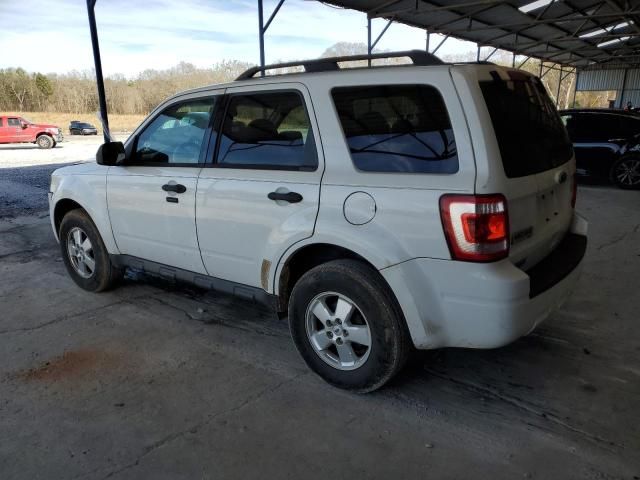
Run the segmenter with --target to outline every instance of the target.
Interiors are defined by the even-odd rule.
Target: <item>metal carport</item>
[[[498,49],[513,53],[512,66],[521,66],[532,58],[540,59],[540,77],[552,70],[559,70],[558,93],[563,80],[573,74],[577,75],[575,91],[594,89],[594,85],[606,85],[608,89],[619,91],[616,107],[629,100],[640,99],[640,0],[441,0],[437,1],[411,0],[327,0],[322,2],[331,6],[361,11],[367,15],[368,23],[367,45],[370,54],[392,23],[397,22],[425,30],[425,51],[435,53],[448,38],[456,38],[477,43],[477,60],[489,60]],[[94,10],[97,0],[87,0],[101,110],[104,123],[108,124]],[[258,35],[261,67],[265,65],[265,34],[286,1],[279,0],[265,22],[263,0],[258,0]],[[386,19],[387,23],[378,36],[373,39],[372,20],[377,18]],[[444,36],[433,46],[431,38],[434,33]],[[481,47],[490,47],[489,54],[481,58]],[[526,57],[516,64],[516,55]]]

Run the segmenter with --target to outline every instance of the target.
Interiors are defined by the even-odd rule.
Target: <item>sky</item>
[[[237,59],[255,64],[259,63],[257,0],[99,0],[95,4],[104,75],[122,74],[132,79],[146,69],[162,69],[172,67],[182,61],[206,68],[224,59]],[[0,68],[21,67],[30,72],[55,73],[92,70],[93,62],[85,0],[0,0]],[[265,35],[266,62],[319,57],[330,46],[341,41],[367,43],[366,17],[363,13],[335,8],[313,0],[285,0],[284,4]],[[378,45],[380,49],[390,50],[425,49],[425,35],[423,30],[393,23]],[[437,54],[456,54],[473,50],[474,44],[449,39]],[[372,22],[374,39],[385,26],[386,20],[377,19]],[[266,21],[276,4],[277,0],[264,0]]]

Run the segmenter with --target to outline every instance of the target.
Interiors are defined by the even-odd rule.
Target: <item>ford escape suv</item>
[[[566,299],[576,280],[586,246],[587,222],[575,212],[575,164],[571,145],[561,121],[541,82],[527,73],[490,64],[445,64],[430,54],[415,52],[327,59],[250,69],[233,82],[192,90],[173,96],[154,110],[125,143],[107,142],[97,152],[97,161],[62,168],[53,172],[50,193],[51,222],[68,272],[79,286],[94,293],[113,287],[127,266],[270,304],[288,317],[294,343],[309,367],[332,385],[364,393],[379,388],[401,368],[410,350],[449,347],[492,348],[502,346],[530,332]],[[346,68],[350,60],[374,60],[382,56],[410,57],[413,65]],[[266,74],[276,69],[298,65],[303,72]]]

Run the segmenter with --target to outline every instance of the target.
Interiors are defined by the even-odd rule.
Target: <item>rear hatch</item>
[[[572,146],[557,111],[540,80],[536,77],[518,70],[495,67],[484,71],[477,79],[492,123],[498,150],[493,156],[494,176],[501,176],[501,183],[505,187],[494,193],[503,193],[507,199],[510,229],[510,260],[524,270],[528,270],[553,251],[564,237],[570,226],[573,215],[572,201],[575,169]],[[494,160],[497,152],[502,162]],[[490,151],[494,143],[486,142]],[[501,163],[503,173],[499,171],[497,163]],[[480,194],[481,187],[477,183],[476,188]]]

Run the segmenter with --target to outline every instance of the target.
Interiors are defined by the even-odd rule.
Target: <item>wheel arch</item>
[[[65,215],[70,211],[76,209],[81,209],[85,212],[96,227],[106,247],[110,254],[116,254],[120,253],[112,233],[106,205],[102,208],[92,208],[92,205],[100,205],[95,197],[90,195],[98,195],[105,192],[96,192],[90,189],[85,196],[82,191],[78,190],[75,191],[81,195],[70,195],[68,190],[74,190],[67,187],[61,194],[59,199],[55,197],[50,213],[52,228],[56,237],[58,239],[61,222]],[[80,184],[75,186],[86,188],[88,186]],[[74,180],[72,176],[67,180]],[[77,201],[78,197],[82,201]]]
[[[65,215],[71,210],[80,209],[84,210],[91,219],[91,216],[83,206],[76,201],[69,198],[63,198],[58,201],[55,205],[53,215],[53,222],[55,230],[56,235],[58,236],[60,231],[61,222]]]
[[[304,273],[317,266],[333,260],[346,259],[359,260],[377,272],[378,270],[372,261],[353,250],[336,244],[322,242],[306,244],[301,246],[282,259],[276,270],[273,287],[278,300],[278,313],[287,312],[288,303],[291,292],[295,284]],[[381,277],[391,293],[395,299],[395,294],[388,283]]]

